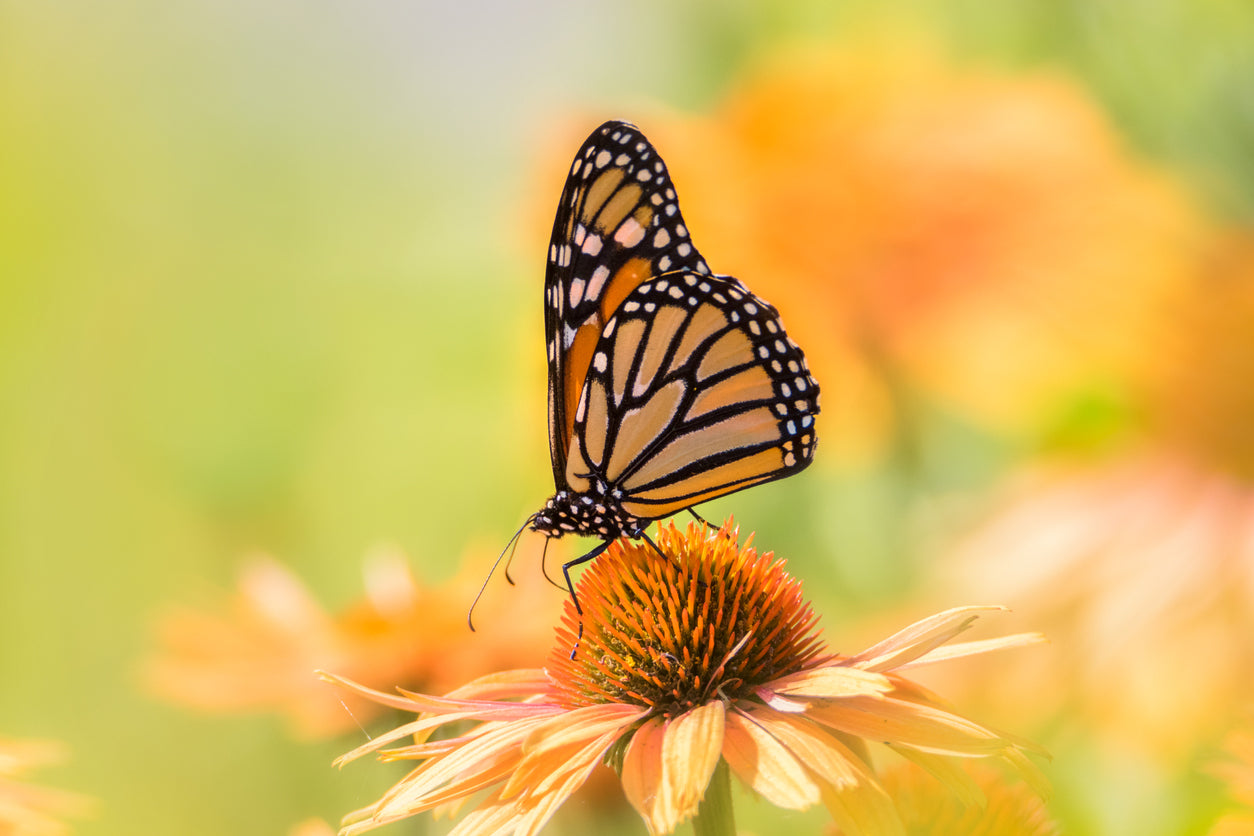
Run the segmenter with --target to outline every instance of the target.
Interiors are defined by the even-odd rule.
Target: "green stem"
[[[693,822],[694,836],[735,836],[735,829],[729,769],[725,760],[721,759],[715,769]]]

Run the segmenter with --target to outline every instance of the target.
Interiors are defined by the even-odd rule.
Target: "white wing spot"
[[[666,246],[670,243],[670,233],[665,229],[659,229],[654,239],[654,246],[657,248],[662,248]]]
[[[629,248],[637,246],[644,238],[646,231],[644,227],[632,217],[628,217],[617,229],[614,236],[614,240],[623,246]]]
[[[596,256],[601,250],[603,246],[603,239],[597,235],[589,235],[582,243],[581,251],[592,256]]]
[[[603,265],[596,268],[590,278],[586,298],[593,300],[598,299],[605,284],[610,274],[608,266]]]
[[[570,286],[570,307],[573,309],[579,305],[583,298],[584,291],[587,283],[582,279],[573,279]]]
[[[594,357],[593,364],[594,368],[600,373],[604,373],[608,366],[608,358],[605,352],[601,351],[596,353]]]
[[[569,349],[575,339],[576,329],[567,324],[564,329],[563,336],[563,345],[564,349]]]
[[[682,257],[686,257],[691,253],[692,249],[691,245],[686,242],[680,244],[676,249],[677,253]]]
[[[749,323],[749,329],[751,333],[755,336],[760,336],[761,330],[757,322],[751,320]]]
[[[679,286],[674,286],[670,287],[668,292],[671,297],[678,300],[684,297],[684,291]]]
[[[598,155],[595,162],[596,168],[602,168],[610,162],[612,158],[611,152],[607,150],[602,150]]]

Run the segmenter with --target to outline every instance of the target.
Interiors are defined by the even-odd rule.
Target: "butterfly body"
[[[716,497],[800,471],[811,462],[815,445],[814,416],[818,411],[818,386],[809,373],[803,353],[787,335],[776,310],[734,277],[714,274],[691,241],[669,173],[655,149],[633,124],[609,121],[592,133],[577,153],[560,200],[549,248],[545,287],[545,319],[549,374],[549,438],[556,492],[528,522],[530,528],[553,538],[575,533],[608,542],[620,536],[641,537],[650,523]],[[597,555],[604,545],[564,568]]]

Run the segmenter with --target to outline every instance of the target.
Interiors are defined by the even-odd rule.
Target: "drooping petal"
[[[981,613],[1007,611],[1003,606],[968,606],[951,609],[918,621],[883,641],[850,658],[848,663],[869,671],[888,671],[905,664],[944,644],[968,628]]]
[[[806,716],[833,729],[868,739],[892,743],[906,743],[919,749],[940,754],[982,756],[1001,754],[1012,748],[1012,744],[997,734],[969,720],[934,706],[893,698],[854,697],[847,700],[815,702],[807,711]]]
[[[663,794],[669,801],[665,811],[667,818],[655,822],[658,832],[670,832],[681,822],[695,815],[722,753],[725,723],[725,707],[721,701],[716,700],[679,716],[669,723],[665,729],[662,754],[662,780],[666,790]]]
[[[990,639],[951,644],[938,647],[907,663],[898,666],[894,669],[898,671],[934,663],[983,654],[1005,649],[1010,649],[1048,642],[1047,636],[1039,632],[1026,632]]]
[[[591,754],[599,757],[645,710],[641,708],[627,705],[601,704],[570,710],[534,727],[522,742],[521,757],[501,794],[505,799],[519,792],[544,791],[543,783],[552,780],[551,776],[562,771],[561,766],[575,760],[580,763],[587,755],[583,750],[588,747],[601,749]]]
[[[662,757],[665,732],[665,721],[659,717],[652,717],[645,721],[634,733],[626,751],[621,772],[621,781],[626,798],[644,820],[651,833],[655,833],[654,824],[654,809],[662,804],[660,797],[663,793],[662,768]]]
[[[738,711],[727,714],[724,735],[723,755],[731,769],[741,781],[775,805],[788,809],[804,810],[821,800],[821,788],[804,766],[792,752],[751,719]]]

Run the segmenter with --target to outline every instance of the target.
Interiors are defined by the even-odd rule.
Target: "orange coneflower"
[[[412,693],[384,694],[338,678],[349,690],[418,717],[340,758],[344,762],[378,750],[382,759],[422,762],[380,800],[350,816],[343,834],[353,834],[486,792],[487,796],[453,831],[458,836],[486,833],[534,834],[603,763],[617,768],[625,795],[653,833],[667,833],[699,812],[732,824],[725,800],[727,768],[755,792],[782,808],[800,810],[822,801],[839,825],[852,833],[902,833],[900,821],[870,759],[868,743],[884,744],[965,792],[970,782],[949,757],[1001,759],[1032,775],[1022,744],[950,711],[937,697],[899,674],[908,666],[1037,641],[1035,634],[943,647],[990,607],[966,607],[935,615],[852,657],[831,653],[818,634],[816,617],[779,560],[738,543],[730,523],[715,533],[693,523],[685,533],[663,526],[657,542],[666,560],[646,545],[618,541],[583,574],[578,587],[585,630],[576,647],[579,618],[569,602],[546,669],[509,671],[481,678],[440,698]],[[473,725],[451,738],[433,740],[433,732],[465,721]],[[413,744],[382,748],[412,736]],[[721,808],[707,813],[703,799]]]
[[[373,715],[380,707],[371,701],[350,700],[312,675],[316,669],[335,669],[367,684],[443,690],[502,666],[541,662],[543,654],[536,651],[550,630],[545,602],[556,611],[561,592],[546,589],[537,575],[524,576],[502,612],[485,614],[480,635],[466,630],[466,612],[479,580],[478,570],[461,574],[439,589],[418,584],[401,554],[382,549],[366,561],[366,597],[340,613],[328,613],[293,572],[269,557],[252,559],[242,569],[238,593],[225,614],[184,608],[165,613],[157,628],[163,648],[149,661],[145,673],[150,689],[177,703],[208,711],[276,711],[286,716],[297,733],[306,738],[340,733]]]
[[[94,806],[93,802],[85,797],[62,790],[26,783],[17,779],[30,769],[58,762],[64,758],[64,746],[52,741],[0,739],[0,834],[7,836],[61,836],[70,832],[70,828],[62,819],[84,817],[90,813]]]

